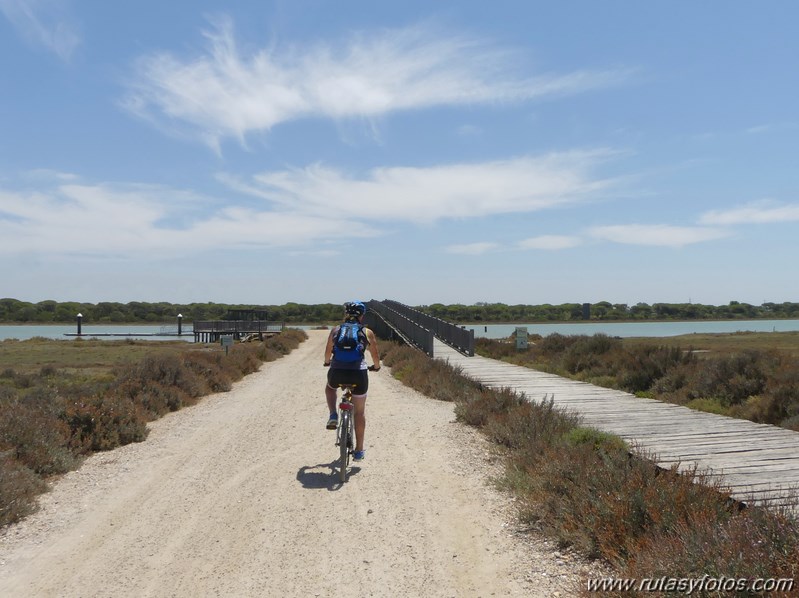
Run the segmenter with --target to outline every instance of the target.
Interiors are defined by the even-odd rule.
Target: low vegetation
[[[680,345],[685,339],[660,339],[656,345],[651,339],[630,341],[599,334],[588,336],[552,334],[545,337],[536,336],[527,350],[517,350],[514,343],[485,339],[476,339],[476,351],[482,355],[550,372],[595,384],[698,409],[799,431],[799,333],[782,333],[718,335],[713,339],[692,338],[693,345]]]
[[[651,460],[626,446],[620,438],[580,426],[579,418],[556,408],[551,400],[530,401],[508,389],[492,390],[468,379],[446,363],[429,359],[418,351],[397,345],[387,345],[383,361],[402,382],[432,397],[454,402],[458,419],[483,431],[493,442],[507,463],[501,485],[517,495],[521,518],[531,526],[552,535],[564,547],[572,547],[587,556],[601,559],[614,567],[621,578],[699,578],[703,575],[739,578],[795,578],[799,572],[799,522],[784,510],[741,506],[718,483],[697,470],[686,475],[656,467]],[[681,358],[667,354],[661,358],[667,363]]]
[[[206,394],[230,390],[232,383],[257,370],[262,362],[274,360],[292,351],[307,337],[302,330],[288,329],[262,343],[242,343],[234,345],[226,354],[219,346],[127,341],[50,341],[43,339],[0,342],[0,519],[0,526],[20,519],[35,509],[35,497],[45,489],[48,477],[74,469],[87,454],[146,439],[147,423],[167,413],[195,403]]]

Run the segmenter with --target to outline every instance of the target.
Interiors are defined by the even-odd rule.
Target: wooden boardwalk
[[[799,433],[773,426],[706,413],[655,400],[638,398],[631,394],[589,384],[479,356],[465,356],[436,339],[434,349],[434,356],[461,368],[465,375],[493,388],[509,387],[533,400],[539,400],[546,396],[552,396],[556,405],[580,415],[584,425],[620,436],[662,466],[677,465],[681,472],[695,468],[721,477],[734,498],[743,502],[791,506],[796,512],[799,495]]]

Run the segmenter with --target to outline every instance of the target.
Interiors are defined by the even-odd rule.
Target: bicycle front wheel
[[[351,428],[350,423],[350,414],[346,411],[342,411],[341,415],[341,419],[339,427],[339,446],[340,450],[339,465],[339,476],[341,482],[346,482],[347,476],[347,469],[350,451],[349,446],[351,443],[350,432]]]

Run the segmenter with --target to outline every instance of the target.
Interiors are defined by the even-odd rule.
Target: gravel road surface
[[[326,331],[309,331],[310,338],[290,355],[267,365],[235,385],[232,391],[207,397],[200,403],[152,423],[147,441],[90,457],[80,469],[63,476],[41,500],[41,509],[26,520],[0,532],[0,597],[307,597],[455,597],[572,596],[581,574],[591,567],[532,533],[520,533],[511,499],[493,488],[491,480],[502,467],[479,434],[454,421],[453,406],[424,397],[392,378],[387,370],[371,374],[367,412],[366,461],[354,464],[348,483],[339,485],[333,467],[336,455],[333,432],[324,429],[327,414],[322,393],[326,371],[322,364]]]

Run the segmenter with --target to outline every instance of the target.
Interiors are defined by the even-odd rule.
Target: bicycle
[[[339,448],[339,478],[342,483],[347,481],[347,468],[349,464],[350,456],[355,453],[354,412],[354,405],[352,402],[352,397],[353,391],[357,385],[353,383],[341,383],[337,385],[343,392],[339,405],[339,411],[336,438],[336,444]],[[368,367],[368,371],[375,372],[381,370],[373,365]]]
[[[336,444],[339,448],[339,478],[342,483],[347,482],[347,468],[349,464],[349,460],[354,451],[354,418],[352,398],[352,392],[355,386],[354,384],[341,384],[338,386],[344,390],[339,405],[339,412]]]

